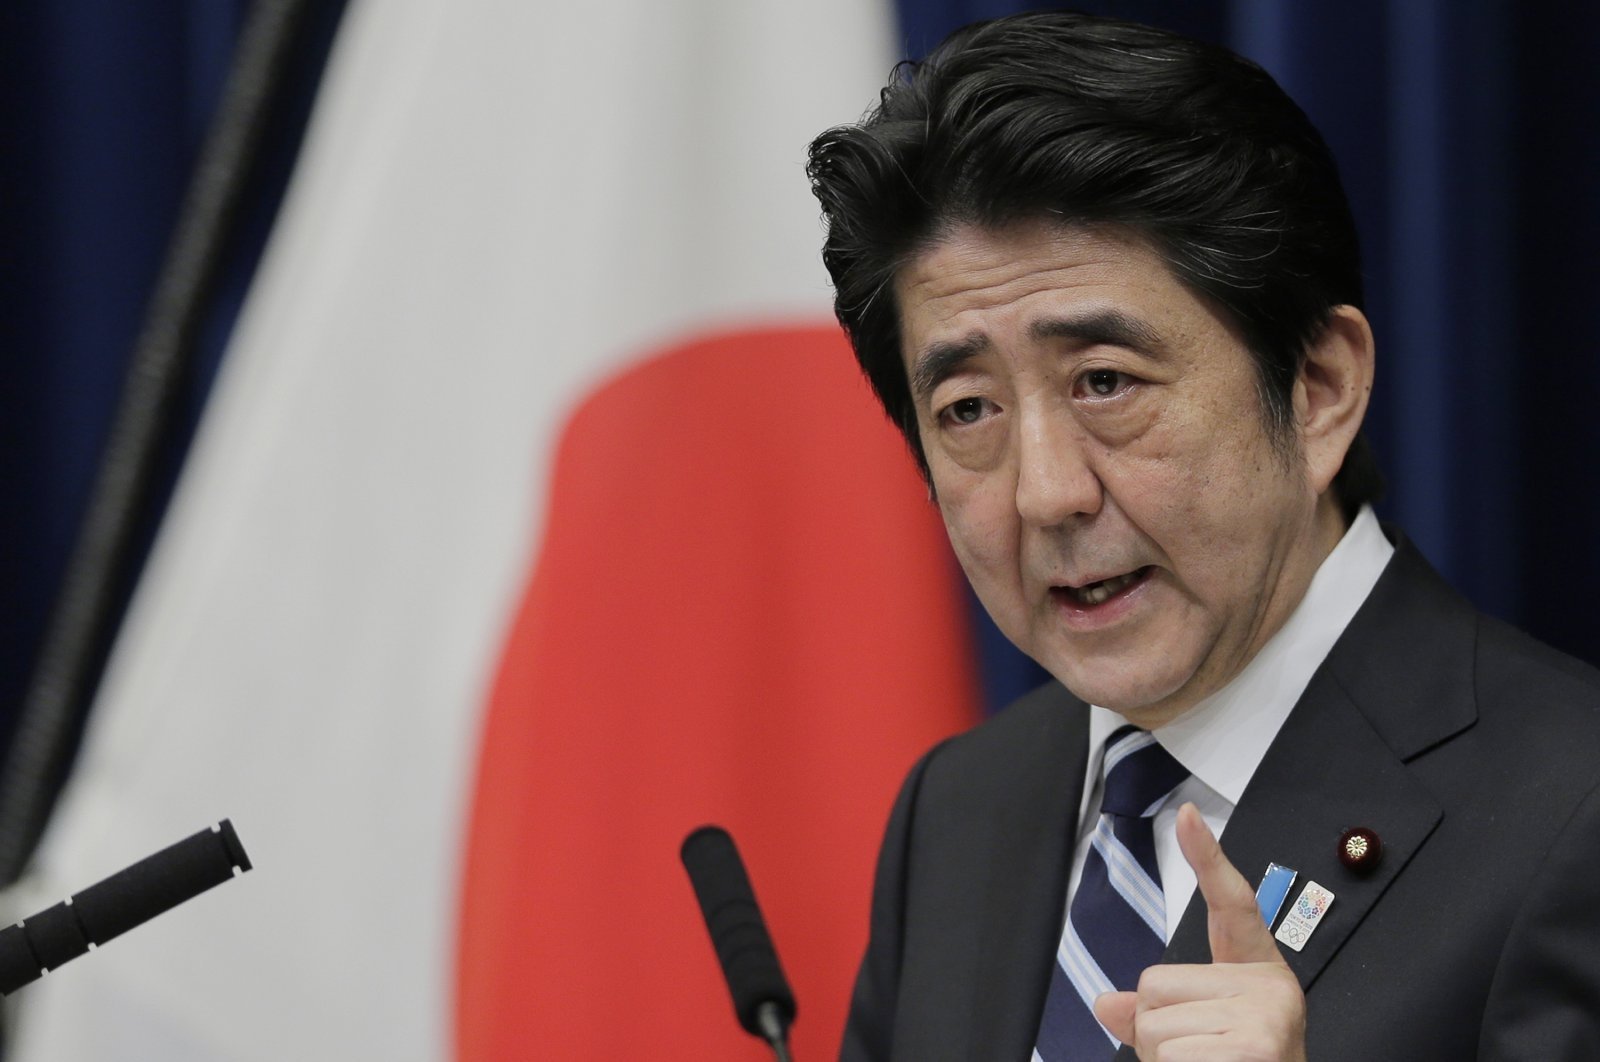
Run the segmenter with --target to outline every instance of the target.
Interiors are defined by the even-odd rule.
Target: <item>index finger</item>
[[[1228,963],[1270,962],[1286,964],[1261,916],[1253,891],[1246,880],[1230,862],[1196,807],[1187,802],[1178,811],[1176,833],[1181,851],[1194,873],[1208,912],[1208,934],[1213,961]]]

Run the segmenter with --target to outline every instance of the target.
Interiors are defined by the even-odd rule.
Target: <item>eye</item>
[[[986,399],[978,397],[966,397],[955,400],[940,412],[940,418],[952,424],[967,425],[975,423],[982,419],[989,410],[990,406]]]
[[[1102,369],[1088,372],[1083,378],[1083,386],[1087,393],[1096,397],[1109,397],[1116,394],[1127,382],[1127,378],[1123,373],[1112,370]]]

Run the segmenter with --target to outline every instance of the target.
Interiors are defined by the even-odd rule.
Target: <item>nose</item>
[[[1016,503],[1019,515],[1026,524],[1045,528],[1063,526],[1080,517],[1091,516],[1099,511],[1104,501],[1104,488],[1091,461],[1093,443],[1078,426],[1065,417],[1042,412],[1035,416],[1022,418],[1019,428]]]

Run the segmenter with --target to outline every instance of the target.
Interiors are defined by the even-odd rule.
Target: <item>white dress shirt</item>
[[[1167,939],[1171,938],[1196,886],[1196,878],[1178,848],[1175,833],[1176,810],[1185,802],[1193,802],[1218,838],[1223,834],[1233,810],[1275,736],[1315,672],[1369,594],[1394,552],[1370,507],[1363,507],[1355,521],[1315,574],[1302,601],[1281,628],[1232,681],[1169,724],[1152,732],[1159,743],[1191,772],[1191,777],[1176,788],[1154,818],[1155,849],[1167,908]],[[1109,709],[1091,705],[1088,760],[1067,902],[1075,895],[1087,855],[1087,839],[1097,823],[1102,793],[1101,765],[1106,738],[1127,720]]]

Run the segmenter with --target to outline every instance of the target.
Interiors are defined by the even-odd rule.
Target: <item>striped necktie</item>
[[[1134,989],[1143,970],[1159,961],[1166,941],[1166,907],[1154,849],[1153,815],[1188,772],[1145,731],[1125,725],[1108,738],[1103,764],[1104,792],[1100,814],[1057,953],[1034,1054],[1036,1062],[1083,1062],[1111,1059],[1119,1044],[1093,1017],[1092,1001],[1103,992]]]

